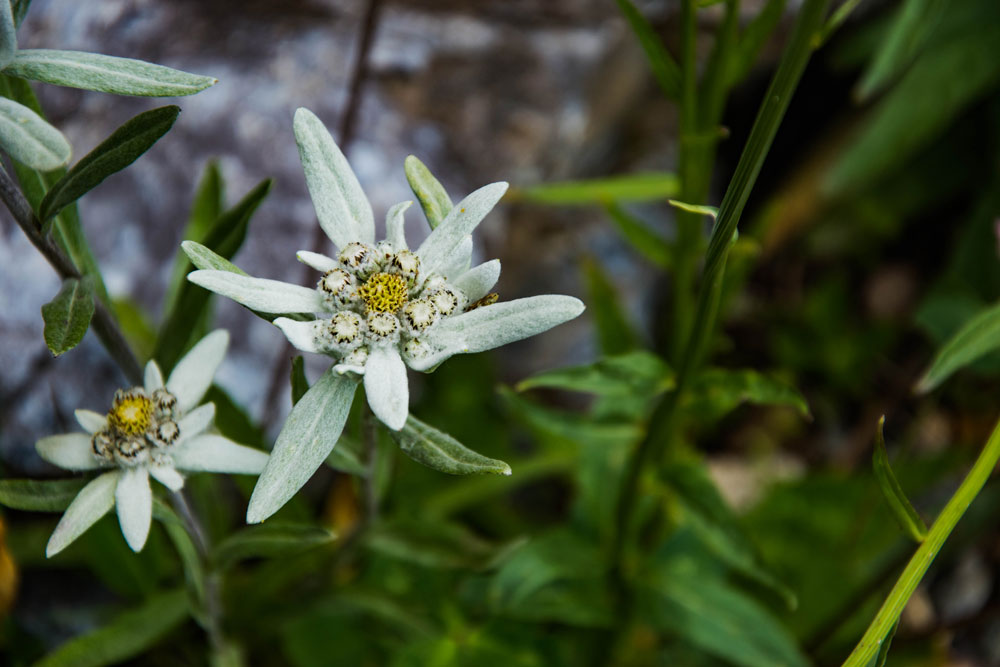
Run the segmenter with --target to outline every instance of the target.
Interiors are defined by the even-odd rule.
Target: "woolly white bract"
[[[278,437],[270,461],[258,481],[249,504],[247,520],[253,524],[268,518],[299,490],[329,454],[341,434],[357,384],[362,378],[372,412],[392,430],[400,430],[407,421],[409,396],[406,367],[427,372],[454,354],[484,351],[537,334],[581,314],[584,304],[569,296],[546,295],[499,303],[490,291],[500,275],[500,262],[495,260],[470,268],[472,249],[471,233],[507,190],[507,183],[487,184],[461,201],[414,251],[408,247],[404,233],[404,214],[412,201],[392,206],[386,219],[387,239],[376,243],[373,211],[352,169],[324,126],[312,112],[300,108],[295,115],[294,130],[309,190],[322,228],[339,250],[335,258],[307,251],[298,252],[297,259],[322,273],[315,289],[218,270],[196,270],[187,277],[193,282],[262,313],[310,313],[316,318],[305,322],[278,316],[273,322],[299,350],[330,355],[336,362],[296,405]]]
[[[87,410],[76,410],[77,420],[86,433],[72,433],[47,437],[36,442],[36,449],[42,458],[62,468],[78,471],[112,468],[88,483],[70,504],[48,542],[46,554],[50,557],[61,551],[115,506],[124,538],[134,551],[142,550],[150,530],[153,502],[150,475],[174,492],[182,487],[185,480],[177,470],[256,474],[263,470],[268,457],[266,453],[235,443],[220,435],[207,432],[214,418],[215,406],[210,403],[199,405],[228,346],[228,333],[219,329],[207,335],[181,359],[165,383],[157,363],[150,361],[146,366],[143,386],[116,392],[111,410],[105,415]]]

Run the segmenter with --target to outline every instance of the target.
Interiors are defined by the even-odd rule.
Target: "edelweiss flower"
[[[297,349],[330,355],[336,362],[296,405],[277,440],[268,465],[257,484],[249,504],[248,522],[260,522],[282,506],[310,477],[339,439],[360,375],[373,413],[392,430],[402,429],[408,416],[408,386],[405,367],[427,372],[454,354],[483,351],[537,334],[582,313],[582,302],[569,296],[539,296],[502,303],[490,291],[500,275],[500,263],[496,259],[470,269],[473,230],[504,194],[507,183],[494,183],[477,190],[461,201],[415,250],[409,250],[404,234],[404,213],[412,201],[392,206],[386,219],[387,239],[376,243],[373,211],[353,171],[320,120],[305,108],[295,114],[295,134],[308,186],[322,228],[340,251],[334,258],[307,251],[298,252],[297,259],[322,273],[315,289],[218,270],[197,270],[188,275],[189,280],[262,313],[319,313],[316,319],[304,322],[281,317],[273,320]]]
[[[151,476],[173,491],[179,490],[185,481],[178,470],[260,474],[268,458],[266,453],[233,442],[219,435],[206,433],[214,417],[215,406],[210,403],[198,406],[224,356],[228,341],[228,333],[219,329],[206,336],[181,359],[165,383],[157,363],[150,361],[145,368],[144,386],[117,391],[107,416],[88,410],[77,410],[74,415],[87,433],[72,433],[43,438],[36,443],[37,452],[48,462],[69,470],[116,469],[98,476],[82,489],[67,509],[48,542],[46,554],[49,558],[62,550],[115,506],[126,543],[135,551],[142,550],[150,530],[152,510]]]

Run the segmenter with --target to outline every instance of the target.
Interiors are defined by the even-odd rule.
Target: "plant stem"
[[[806,0],[798,16],[787,48],[769,87],[733,177],[726,191],[710,241],[698,293],[698,304],[694,324],[683,348],[675,389],[661,399],[653,411],[646,434],[627,462],[618,496],[617,517],[611,551],[611,575],[620,600],[620,612],[629,609],[627,577],[624,560],[626,543],[629,538],[641,474],[648,462],[659,460],[659,455],[676,437],[678,411],[684,392],[706,349],[718,305],[724,270],[733,235],[742,212],[781,120],[812,51],[813,37],[821,25],[829,0]]]
[[[949,500],[930,529],[925,540],[913,555],[880,609],[855,648],[844,663],[844,667],[863,667],[878,651],[882,642],[898,619],[904,607],[953,529],[982,488],[1000,459],[1000,423],[999,421],[972,468],[955,493]]]
[[[172,491],[171,496],[172,504],[183,523],[201,559],[204,573],[206,629],[214,655],[221,655],[226,652],[228,645],[222,630],[223,609],[221,599],[221,588],[219,575],[212,566],[210,548],[205,531],[190,507],[182,491]]]
[[[377,520],[379,509],[379,501],[376,480],[378,468],[378,423],[366,401],[362,413],[363,444],[367,469],[367,474],[362,481],[364,490],[366,511],[364,525],[369,526]]]
[[[16,222],[31,242],[45,258],[63,280],[71,278],[80,279],[81,275],[72,262],[58,247],[41,234],[41,225],[27,201],[4,169],[0,168],[0,197]],[[95,301],[95,310],[91,325],[99,339],[131,383],[140,384],[143,376],[141,367],[114,318],[103,301],[97,297]]]

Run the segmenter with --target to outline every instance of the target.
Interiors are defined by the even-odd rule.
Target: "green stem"
[[[881,644],[899,618],[900,614],[932,562],[959,520],[983,487],[1000,458],[1000,423],[998,423],[980,455],[958,489],[948,502],[930,529],[925,540],[912,557],[860,641],[844,663],[843,667],[864,667],[878,651]]]

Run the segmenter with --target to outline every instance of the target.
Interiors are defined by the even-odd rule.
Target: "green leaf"
[[[736,46],[736,51],[730,62],[729,75],[729,84],[732,85],[741,81],[747,76],[756,62],[761,50],[779,23],[784,13],[786,0],[767,0],[766,4],[750,22],[744,30]]]
[[[886,449],[883,432],[885,419],[884,414],[880,419],[877,428],[875,446],[873,454],[873,467],[881,492],[893,515],[905,533],[919,543],[925,539],[927,534],[927,526],[910,503],[890,466]]]
[[[58,181],[47,192],[39,207],[39,216],[44,223],[69,204],[75,201],[101,183],[109,176],[127,167],[153,146],[173,125],[181,110],[176,106],[167,106],[141,113],[125,123],[77,163]]]
[[[671,206],[687,212],[703,215],[710,217],[714,220],[717,217],[719,208],[710,206],[692,204],[673,199],[669,199],[668,202]]]
[[[608,418],[581,419],[581,413],[544,407],[519,396],[506,387],[500,387],[498,392],[512,412],[530,427],[548,435],[577,443],[592,443],[607,446],[617,446],[632,442],[643,434],[640,425],[628,415],[624,419],[617,413]],[[644,401],[651,397],[643,396]]]
[[[869,663],[870,667],[883,667],[886,663],[891,644],[898,628],[898,620],[892,627],[888,635],[885,637],[880,646],[877,654]]]
[[[920,150],[952,124],[960,113],[1000,82],[1000,60],[995,57],[996,45],[1000,40],[1000,12],[995,16],[924,52],[896,85],[878,104],[860,134],[829,174],[824,186],[828,194],[844,196],[863,187],[868,187],[891,170],[905,164]]]
[[[668,242],[658,234],[653,232],[647,225],[627,212],[617,204],[618,203],[613,202],[605,205],[605,209],[619,231],[625,239],[631,246],[655,265],[665,269],[670,267],[672,262],[672,254]]]
[[[679,566],[668,566],[656,571],[637,588],[643,617],[653,623],[657,629],[674,636],[700,649],[706,653],[743,667],[804,667],[809,664],[786,629],[763,607],[750,597],[717,578],[685,563]]]
[[[488,600],[497,613],[535,621],[556,621],[584,627],[607,626],[613,619],[610,601],[604,584],[606,560],[597,545],[566,529],[558,529],[523,543],[510,554],[490,582],[488,590]]]
[[[80,280],[72,278],[65,280],[60,291],[52,301],[42,306],[41,310],[44,323],[44,337],[47,345],[52,354],[57,357],[73,348],[80,343],[87,331],[95,309],[93,281],[86,277]]]
[[[438,226],[453,208],[453,203],[444,188],[421,161],[411,154],[404,160],[404,170],[411,189],[420,203],[426,218],[432,230]]]
[[[875,93],[881,91],[909,65],[914,61],[932,33],[937,28],[942,15],[948,4],[946,0],[907,0],[898,6],[896,16],[884,37],[880,42],[878,50],[855,88],[854,95],[859,101],[866,101]]]
[[[525,200],[541,204],[560,205],[577,205],[604,204],[617,201],[638,201],[663,200],[679,194],[679,180],[675,174],[664,172],[645,172],[599,179],[543,184],[520,188],[512,188],[507,197],[516,200]]]
[[[293,407],[298,401],[309,389],[309,384],[304,372],[304,360],[302,356],[298,355],[292,360],[291,369],[291,397]]]
[[[137,656],[153,646],[185,619],[188,614],[187,594],[183,589],[159,594],[152,597],[139,607],[122,613],[109,624],[93,632],[70,640],[35,664],[35,667],[97,667],[120,663]]]
[[[186,226],[182,234],[182,238],[200,242],[204,241],[213,224],[225,211],[225,183],[217,160],[210,160],[205,168],[194,197]],[[175,303],[179,291],[186,281],[186,274],[190,269],[190,263],[184,254],[178,253],[175,259],[170,281],[165,299],[164,311],[168,311]]]
[[[65,510],[80,491],[90,480],[84,479],[50,480],[43,481],[37,480],[5,479],[0,481],[0,504],[18,510],[46,512],[61,512]]]
[[[187,73],[167,67],[138,60],[77,51],[39,49],[19,50],[12,63],[5,68],[4,73],[10,75],[57,85],[129,96],[166,97],[192,95],[217,83],[215,78]]]
[[[16,22],[11,3],[6,0],[0,3],[0,70],[7,66],[14,58],[17,50],[16,31]]]
[[[715,368],[705,370],[693,381],[683,406],[684,410],[708,422],[716,421],[743,403],[786,406],[796,409],[804,418],[811,418],[807,402],[796,389],[778,380],[751,369],[736,370]]]
[[[20,26],[31,4],[31,0],[12,0],[11,4],[12,6],[14,20],[16,26]]]
[[[362,453],[362,445],[360,441],[342,434],[333,449],[327,457],[325,463],[330,467],[341,472],[362,477],[369,477],[369,471],[363,460]]]
[[[14,159],[34,169],[49,171],[65,165],[70,159],[72,150],[70,144],[61,133],[28,107],[5,97],[0,97],[0,146]]]
[[[236,442],[262,448],[269,444],[262,431],[239,405],[223,390],[217,385],[213,384],[206,393],[202,403],[213,403],[216,407],[214,422],[215,428],[226,437]]]
[[[181,247],[193,265],[199,269],[209,270],[210,269],[227,271],[243,275],[249,275],[230,261],[211,250],[200,243],[188,240],[181,243]]]
[[[952,374],[1000,347],[1000,304],[996,304],[983,310],[970,320],[940,348],[931,364],[917,384],[916,391],[922,393],[929,392],[938,386]]]
[[[658,356],[645,350],[637,350],[625,354],[606,357],[592,364],[558,369],[541,373],[524,380],[516,385],[516,390],[520,392],[535,388],[563,389],[567,391],[591,393],[603,396],[630,394],[637,391],[644,393],[659,393],[673,387],[674,374],[667,364]]]
[[[637,38],[646,56],[654,76],[664,93],[669,99],[676,100],[680,98],[681,82],[681,74],[679,66],[666,49],[650,22],[642,14],[630,0],[616,0],[619,8]]]
[[[459,524],[438,519],[430,521],[408,517],[377,524],[368,530],[363,539],[367,547],[380,554],[424,567],[439,569],[479,569],[489,566],[501,551],[491,544],[479,538]]]
[[[205,334],[210,326],[210,314],[211,293],[195,285],[185,282],[179,290],[175,302],[165,318],[157,339],[154,355],[165,374],[169,374],[177,360]],[[272,181],[267,179],[248,192],[235,206],[226,211],[215,220],[205,238],[203,247],[198,244],[194,251],[199,257],[211,257],[213,262],[223,262],[229,267],[236,268],[227,260],[234,255],[244,241],[253,214],[270,191]],[[181,246],[187,252],[186,242]],[[184,268],[185,275],[190,269]]]
[[[622,300],[615,286],[610,280],[601,266],[594,259],[584,259],[583,268],[588,294],[587,305],[591,316],[596,324],[598,341],[603,354],[612,355],[623,354],[639,346],[638,336],[627,319],[621,304]]]
[[[483,456],[469,449],[450,436],[424,423],[409,415],[403,428],[399,431],[389,431],[393,438],[407,456],[423,465],[448,474],[458,475],[479,474],[491,474],[510,475],[512,471],[507,463]]]
[[[226,568],[238,561],[253,558],[276,558],[300,553],[309,549],[330,544],[335,538],[334,533],[328,529],[312,525],[272,522],[267,524],[245,527],[229,536],[216,546],[211,557],[219,568]]]

